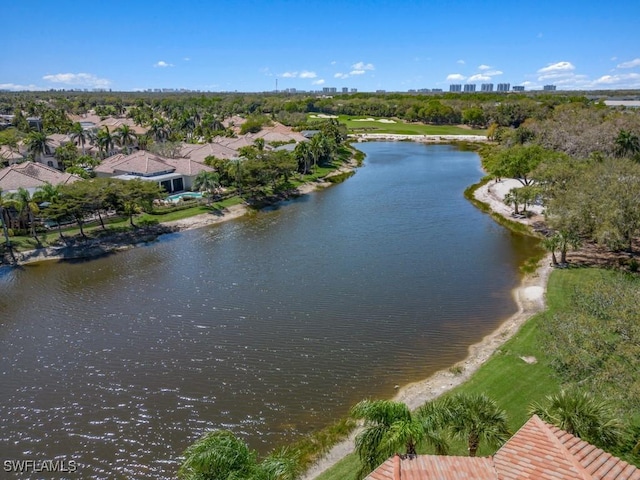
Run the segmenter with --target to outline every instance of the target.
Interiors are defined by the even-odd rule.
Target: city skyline
[[[634,24],[640,13],[640,3],[622,0],[611,11],[598,10],[594,1],[543,1],[533,6],[505,5],[493,0],[481,3],[461,1],[445,5],[415,0],[399,4],[381,0],[339,2],[332,0],[321,2],[270,1],[228,2],[220,6],[200,1],[183,2],[178,9],[168,0],[159,0],[152,5],[113,0],[107,12],[102,4],[83,4],[81,9],[70,0],[35,5],[14,2],[4,7],[9,19],[4,28],[6,43],[0,62],[0,90],[102,90],[125,91],[164,89],[203,91],[263,92],[277,90],[322,91],[323,87],[349,88],[362,92],[440,89],[447,92],[451,84],[507,83],[541,91],[545,85],[553,84],[560,90],[640,89],[640,37]]]

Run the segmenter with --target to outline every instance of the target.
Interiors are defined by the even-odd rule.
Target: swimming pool
[[[199,199],[202,198],[202,192],[185,192],[177,194],[176,194],[166,197],[166,200],[175,203],[179,202],[183,198],[187,200],[195,199]]]

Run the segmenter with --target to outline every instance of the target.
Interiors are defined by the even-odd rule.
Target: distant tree
[[[86,154],[85,146],[87,142],[90,142],[91,138],[89,131],[84,129],[80,123],[77,122],[73,124],[70,135],[71,140],[81,147],[82,151],[82,155]]]
[[[47,155],[50,153],[50,147],[51,141],[44,132],[38,131],[31,131],[27,136],[25,140],[28,150],[30,157],[36,162],[40,156]]]
[[[108,127],[105,126],[104,128],[99,130],[96,135],[96,142],[98,146],[100,152],[103,158],[110,156],[113,152],[114,145],[116,140],[114,136],[110,131]]]
[[[114,137],[119,146],[123,148],[127,154],[131,153],[131,148],[135,143],[137,139],[137,134],[133,131],[129,125],[123,124],[118,127],[114,132]]]
[[[196,190],[204,192],[210,204],[215,193],[220,186],[220,179],[219,175],[215,172],[207,171],[202,171],[195,177],[193,186]]]
[[[491,155],[487,162],[489,173],[498,178],[514,178],[521,182],[523,186],[528,186],[533,184],[535,180],[531,175],[538,165],[544,160],[550,157],[559,155],[556,153],[545,149],[536,145],[520,145],[507,148],[503,148],[499,150],[495,154]]]
[[[29,191],[21,187],[14,193],[10,194],[11,198],[15,201],[16,208],[21,216],[26,218],[25,224],[30,228],[31,234],[39,245],[40,241],[37,235],[35,220],[35,214],[39,212],[39,208],[37,203],[33,198]]]

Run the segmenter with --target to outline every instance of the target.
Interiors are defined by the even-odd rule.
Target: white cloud
[[[491,77],[485,74],[475,74],[467,79],[467,82],[482,81],[487,81],[491,80]]]
[[[61,74],[46,75],[42,77],[45,80],[54,83],[59,83],[67,85],[87,87],[98,88],[107,88],[111,84],[110,80],[97,77],[96,75],[85,73],[59,73]]]
[[[349,78],[349,74],[343,73],[336,73],[335,75],[334,73],[334,78],[345,79],[345,78]]]
[[[352,76],[358,75],[361,75],[367,72],[364,71],[366,70],[353,70],[348,74]]]
[[[634,68],[640,66],[640,58],[636,58],[636,59],[618,64],[616,68]]]
[[[495,76],[502,75],[503,73],[502,71],[498,70],[493,70],[489,71],[483,72],[484,75],[491,76]]]
[[[354,64],[350,67],[355,71],[370,71],[375,70],[375,69],[374,65],[370,63],[358,62]]]
[[[326,82],[325,81],[324,79],[320,79],[313,81],[312,84],[315,85],[322,85]]]
[[[613,86],[623,88],[640,88],[640,73],[629,73],[627,74],[609,75],[605,75],[601,77],[593,82],[594,86]]]
[[[487,70],[489,70],[493,67],[483,64],[478,67],[478,70],[482,71]]]
[[[331,61],[330,63],[331,65],[335,65],[338,63],[335,61]]]
[[[165,68],[169,67],[173,67],[175,65],[166,62],[162,60],[159,61],[153,65],[154,67]]]
[[[565,61],[561,61],[563,62],[559,62],[552,64],[550,64],[545,67],[539,69],[536,73],[542,74],[562,72],[569,72],[575,70],[575,66],[569,62]]]
[[[461,60],[457,60],[456,64],[457,63],[461,65],[465,65],[466,62],[464,60],[460,59]]]
[[[188,62],[189,61],[191,60],[190,57],[184,57],[183,60]]]
[[[316,72],[310,71],[303,71],[301,72],[295,71],[291,72],[285,72],[280,75],[283,78],[296,78],[309,79],[316,78],[317,76]]]
[[[462,81],[466,79],[466,77],[460,74],[456,74],[449,74],[446,78],[446,80],[451,81]]]
[[[0,84],[0,90],[21,91],[34,91],[45,90],[45,88],[31,84],[29,85],[23,85],[11,83]]]

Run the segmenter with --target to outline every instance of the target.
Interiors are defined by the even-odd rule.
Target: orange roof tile
[[[32,189],[42,186],[46,183],[56,185],[72,183],[80,179],[80,177],[70,174],[62,172],[42,164],[28,161],[18,164],[14,164],[0,170],[0,189],[5,192],[18,190],[19,188]]]
[[[424,455],[416,456],[396,456],[386,461],[365,479],[369,480],[447,480],[462,479],[497,480],[640,480],[640,470],[604,451],[556,427],[545,423],[538,416],[533,416],[524,426],[491,457],[480,458]]]

